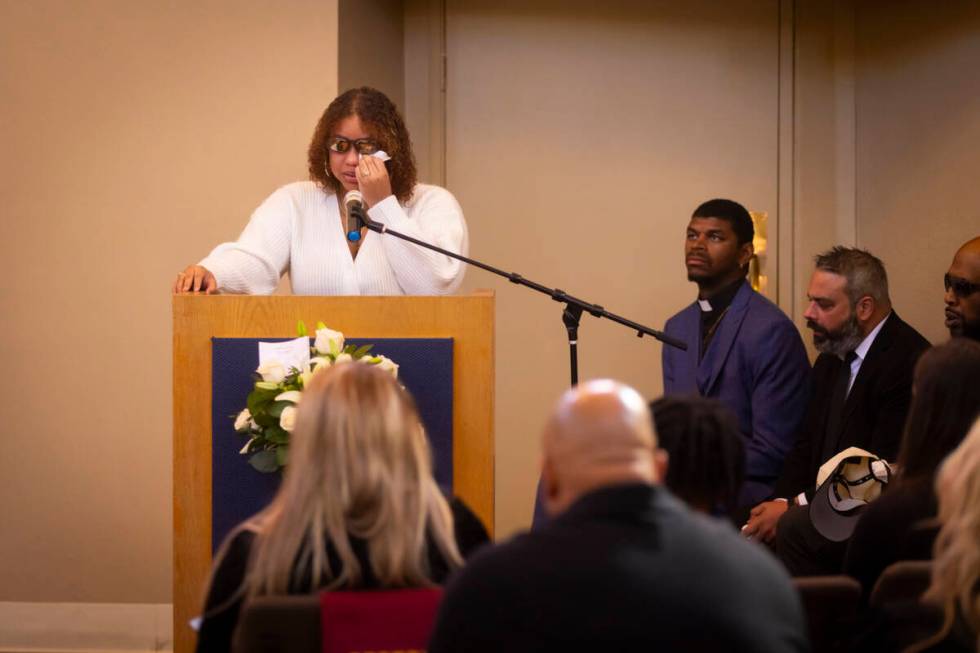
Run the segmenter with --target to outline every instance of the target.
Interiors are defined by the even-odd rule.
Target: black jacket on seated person
[[[845,362],[832,354],[820,354],[812,370],[811,397],[805,417],[781,474],[774,487],[774,497],[791,499],[804,491],[808,500],[813,496],[817,474],[820,466],[836,453],[853,446],[864,449],[890,462],[895,461],[911,399],[911,390],[914,368],[919,356],[931,346],[927,340],[892,311],[874,340],[846,398],[839,431],[834,434],[826,434],[831,400],[836,380]]]
[[[478,552],[448,585],[429,647],[429,653],[464,652],[468,653],[566,651],[717,651],[765,653],[808,650],[801,604],[784,570],[762,547],[739,536],[730,524],[692,512],[663,487],[633,484],[604,487],[581,497],[564,512],[532,532]]]
[[[242,607],[242,598],[239,594],[243,584],[255,535],[253,531],[237,530],[227,544],[227,551],[215,570],[206,600],[202,624],[197,636],[197,652],[202,653],[229,652]],[[461,500],[453,498],[449,503],[453,513],[455,534],[458,548],[464,559],[490,540],[482,523]],[[345,589],[359,590],[384,589],[370,567],[366,541],[351,538],[351,544],[362,570],[362,581],[359,586]],[[449,566],[430,539],[427,547],[431,580],[437,584],[445,583],[450,573]],[[314,594],[323,583],[311,581],[290,589],[290,594]],[[328,541],[328,554],[331,567],[338,570],[341,561]]]
[[[864,597],[868,598],[882,572],[891,564],[904,560],[932,560],[932,546],[938,531],[937,515],[938,509],[931,475],[891,486],[874,502],[862,514],[848,543],[842,572],[853,577],[861,583]]]

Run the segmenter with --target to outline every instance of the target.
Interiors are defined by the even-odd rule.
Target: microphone
[[[347,214],[347,237],[349,241],[356,242],[360,240],[361,236],[360,230],[364,225],[366,221],[364,217],[363,196],[359,191],[354,190],[349,192],[345,195],[344,202]]]

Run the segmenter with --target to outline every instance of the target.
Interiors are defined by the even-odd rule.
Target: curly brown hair
[[[339,122],[352,115],[356,115],[370,135],[391,158],[386,164],[391,182],[392,191],[399,202],[404,203],[410,198],[417,181],[417,171],[409,134],[402,118],[393,102],[381,92],[371,87],[361,87],[348,90],[334,99],[326,109],[317,124],[308,150],[309,178],[324,188],[340,194],[344,191],[340,181],[328,174],[329,141],[334,135],[334,130]]]

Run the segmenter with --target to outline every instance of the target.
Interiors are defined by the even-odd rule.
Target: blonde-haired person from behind
[[[218,552],[208,588],[197,651],[229,651],[242,606],[258,596],[313,593],[322,590],[347,590],[435,586],[444,582],[451,572],[462,565],[463,557],[489,539],[478,519],[460,501],[446,501],[432,475],[430,450],[413,400],[388,373],[368,364],[344,363],[315,376],[298,407],[296,426],[291,439],[290,462],[278,493],[267,508],[232,531]]]
[[[942,628],[937,634],[910,647],[909,651],[980,651],[980,418],[978,418],[964,441],[942,464],[936,480],[936,489],[939,505],[939,520],[942,525],[935,543],[932,581],[923,599],[941,605],[944,613]]]

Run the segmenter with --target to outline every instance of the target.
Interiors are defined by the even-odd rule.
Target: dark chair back
[[[322,592],[316,595],[262,597],[251,602],[243,610],[231,649],[236,653],[346,653],[352,651],[421,651],[426,649],[442,594],[441,588],[392,590]]]
[[[244,608],[234,637],[232,650],[236,653],[318,653],[322,650],[321,633],[321,610],[319,594],[304,596],[272,596],[255,599]]]
[[[877,608],[892,603],[918,600],[928,587],[931,578],[932,562],[928,560],[904,560],[892,564],[886,568],[875,584],[870,597],[870,606]]]
[[[838,650],[842,643],[850,634],[856,621],[858,607],[861,599],[861,587],[857,580],[848,576],[838,575],[834,576],[794,577],[793,582],[800,596],[807,619],[813,653]]]

